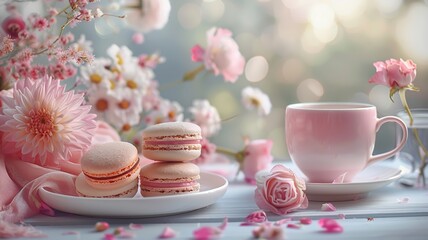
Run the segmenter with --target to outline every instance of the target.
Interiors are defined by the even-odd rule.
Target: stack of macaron
[[[140,173],[140,188],[142,196],[147,197],[152,196],[171,195],[198,192],[200,188],[198,180],[200,177],[200,171],[198,166],[190,162],[200,156],[201,152],[201,130],[198,125],[188,122],[168,122],[151,126],[145,129],[142,136],[143,140],[142,153],[146,158],[156,161],[142,167]]]
[[[82,173],[77,178],[75,184],[77,194],[84,197],[107,198],[132,197],[138,192],[138,178],[140,170],[140,163],[137,150],[135,146],[126,142],[111,142],[92,146],[84,155],[81,160]]]

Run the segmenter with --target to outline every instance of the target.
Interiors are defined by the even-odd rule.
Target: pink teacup
[[[376,107],[368,104],[354,103],[303,103],[286,106],[286,122],[285,127],[287,147],[292,160],[306,176],[310,182],[319,183],[331,183],[335,180],[343,178],[343,182],[350,182],[355,175],[372,163],[392,157],[395,153],[401,150],[407,139],[407,129],[405,123],[399,118],[392,116],[387,116],[379,119],[377,116]],[[376,133],[382,125],[387,122],[392,122],[396,123],[401,127],[403,134],[400,142],[393,150],[377,155],[372,155],[375,142]]]

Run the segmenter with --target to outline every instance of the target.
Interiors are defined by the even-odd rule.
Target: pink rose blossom
[[[379,61],[372,64],[376,67],[376,72],[373,76],[369,81],[369,83],[384,85],[391,88],[401,88],[406,87],[413,82],[416,76],[416,64],[411,60],[404,61],[403,59],[398,60],[394,59],[391,59],[384,62]]]
[[[245,146],[244,153],[243,165],[242,169],[245,176],[245,182],[252,184],[256,184],[255,176],[258,171],[266,169],[270,164],[272,162],[273,158],[271,154],[272,142],[271,140],[260,139],[258,140],[252,140]]]
[[[230,30],[222,28],[211,28],[207,33],[207,41],[208,43],[203,57],[204,61],[205,68],[213,71],[215,75],[223,75],[225,81],[229,82],[234,83],[241,74],[243,73],[245,64],[245,60],[239,50],[239,46],[237,44],[232,38],[232,33]],[[202,49],[196,48],[198,49],[192,49],[192,53],[195,51],[195,56],[193,53],[191,58],[199,60],[201,57]]]
[[[263,182],[257,184],[257,188],[255,191],[255,199],[256,203],[261,209],[270,211],[279,215],[283,215],[298,209],[308,208],[308,200],[304,192],[306,188],[304,180],[295,175],[291,170],[281,165],[275,165],[269,173],[263,180]]]
[[[26,25],[24,20],[19,16],[10,16],[5,19],[4,19],[2,23],[2,27],[3,31],[13,39],[17,39],[20,32],[26,28]]]
[[[321,218],[323,219],[319,219],[318,224],[326,231],[324,232],[331,233],[339,233],[343,232],[343,228],[336,220],[328,218]]]

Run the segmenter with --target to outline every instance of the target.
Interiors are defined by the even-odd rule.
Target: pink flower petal
[[[283,231],[281,227],[279,226],[273,225],[269,223],[262,223],[262,224],[255,228],[252,232],[254,238],[259,239],[284,239],[283,235]]]
[[[312,219],[307,217],[303,217],[305,218],[300,218],[300,223],[303,224],[308,225],[312,223]]]
[[[109,223],[105,222],[97,222],[95,225],[95,229],[97,232],[101,232],[106,230],[109,229],[110,225],[109,227]]]
[[[171,228],[169,227],[165,227],[161,234],[160,233],[159,238],[164,239],[169,238],[173,238],[177,235],[175,231]]]
[[[144,37],[142,33],[134,33],[132,37],[132,41],[136,44],[142,44],[144,41]]]
[[[323,205],[322,203],[321,210],[324,211],[336,211],[336,207],[331,203],[324,203]]]
[[[116,236],[114,234],[110,233],[106,233],[105,235],[104,233],[104,238],[102,239],[107,240],[116,240]]]
[[[143,229],[143,225],[142,224],[138,224],[130,223],[129,225],[129,229],[132,230],[138,230]]]
[[[245,222],[246,223],[262,223],[268,221],[266,213],[262,210],[258,210],[251,213],[246,217]]]
[[[280,226],[292,220],[291,218],[284,218],[280,220],[279,220],[274,223],[274,225]]]
[[[341,219],[346,219],[346,215],[341,213],[341,214],[338,215],[338,218]]]
[[[204,226],[199,228],[192,232],[195,239],[209,239],[217,237],[219,237],[228,225],[228,219],[226,218],[225,217],[221,225],[218,227]]]
[[[205,226],[200,228],[199,228],[194,231],[193,232],[193,237],[196,239],[209,239],[214,238],[220,236],[222,232],[221,229],[220,229],[216,227]]]
[[[223,231],[225,230],[228,224],[228,218],[225,217],[222,223],[218,228]]]
[[[343,228],[342,227],[336,220],[328,218],[323,218],[319,220],[318,223],[323,229],[324,227],[324,231],[328,233],[339,233],[343,232]]]
[[[289,223],[288,225],[287,223],[287,228],[298,229],[302,228],[301,227],[301,226],[294,223]]]
[[[200,62],[204,60],[205,51],[200,45],[196,45],[192,47],[191,52],[191,57],[192,61],[196,62]]]

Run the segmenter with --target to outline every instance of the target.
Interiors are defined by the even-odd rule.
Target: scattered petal
[[[252,232],[254,238],[261,239],[271,239],[269,240],[278,239],[284,239],[283,232],[282,228],[280,226],[276,226],[269,223],[265,223],[256,227]]]
[[[343,228],[342,227],[336,220],[328,218],[323,218],[319,220],[318,223],[323,229],[324,227],[324,231],[328,233],[339,233],[343,232]]]
[[[119,235],[125,232],[125,231],[124,227],[118,227],[114,229],[114,233],[115,235]]]
[[[346,219],[346,215],[341,213],[342,214],[338,214],[338,218],[341,219]]]
[[[193,232],[193,237],[196,239],[207,239],[214,238],[220,236],[222,232],[221,229],[220,229],[216,227],[205,226],[199,228],[194,231]]]
[[[344,181],[345,175],[346,177],[347,172],[346,172],[342,174],[335,179],[334,179],[332,183],[335,184],[343,183]]]
[[[409,199],[408,197],[405,197],[397,199],[397,202],[400,203],[408,203]]]
[[[116,236],[115,235],[110,233],[106,233],[104,236],[104,240],[116,240]]]
[[[308,225],[312,223],[312,219],[308,217],[303,217],[305,218],[300,218],[300,223],[303,224]]]
[[[302,228],[301,227],[300,225],[293,223],[289,223],[288,225],[287,223],[287,228],[298,229]]]
[[[223,231],[225,230],[228,224],[228,218],[225,217],[222,223],[218,228]]]
[[[292,220],[291,218],[284,218],[280,220],[279,220],[274,223],[274,225],[280,226]]]
[[[161,234],[160,233],[159,238],[163,239],[170,238],[174,238],[177,234],[173,229],[169,227],[165,227]]]
[[[130,223],[129,225],[129,229],[132,230],[136,230],[143,229],[143,225],[142,224],[138,224]]]
[[[266,213],[262,210],[258,210],[251,213],[246,217],[245,222],[246,223],[250,225],[256,223],[262,223],[268,221]]]
[[[367,221],[374,221],[374,217],[369,217],[368,216]]]
[[[336,207],[331,203],[324,203],[323,205],[322,203],[321,210],[324,211],[336,211]]]
[[[97,232],[101,232],[106,230],[109,229],[110,225],[109,227],[109,223],[105,222],[97,222],[95,225],[95,229]]]

